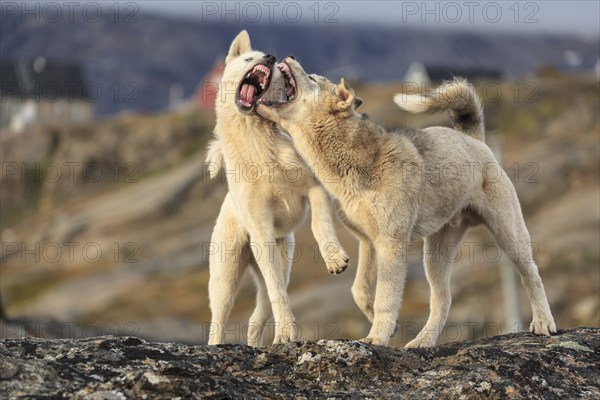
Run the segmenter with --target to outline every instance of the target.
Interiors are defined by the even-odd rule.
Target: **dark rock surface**
[[[31,338],[9,339],[0,342],[0,398],[63,398],[115,399],[136,398],[263,398],[267,399],[338,398],[374,398],[457,399],[490,398],[600,399],[600,328],[577,328],[563,331],[552,337],[538,337],[528,333],[512,334],[424,349],[411,350],[370,346],[354,341],[333,341],[301,342],[256,349],[241,345],[205,346],[192,346],[170,343],[153,343],[133,337],[102,337],[72,340],[52,340]]]

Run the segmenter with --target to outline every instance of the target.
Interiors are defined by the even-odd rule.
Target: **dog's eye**
[[[309,77],[312,81],[316,82],[316,80],[312,77],[314,76],[309,75]]]
[[[249,62],[253,60],[253,59],[254,58],[251,57],[247,58],[243,61],[248,62]]]

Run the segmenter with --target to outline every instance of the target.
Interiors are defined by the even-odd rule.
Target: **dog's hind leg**
[[[530,330],[537,334],[549,335],[556,332],[556,327],[539,273],[532,252],[533,245],[526,227],[514,188],[508,177],[503,173],[498,181],[488,186],[484,207],[481,211],[486,226],[492,231],[500,247],[514,263],[520,275],[531,305],[533,313],[533,320],[530,326]]]
[[[211,251],[209,262],[210,275],[209,280],[209,296],[212,318],[209,333],[208,343],[212,345],[224,343],[226,338],[225,326],[233,305],[238,290],[240,277],[249,260],[243,258],[243,248],[248,246],[248,234],[236,219],[227,196],[224,202],[211,237],[211,246],[215,247],[217,251]]]
[[[251,247],[261,273],[264,279],[273,312],[275,323],[275,334],[274,343],[284,343],[296,340],[298,335],[297,329],[287,293],[287,286],[289,279],[289,264],[292,258],[286,259],[289,247],[293,252],[293,235],[289,235],[285,238],[274,239],[273,224],[269,222],[266,215],[260,225],[251,228]]]
[[[292,262],[294,258],[295,244],[295,238],[293,232],[284,237],[277,240],[278,247],[281,254],[283,258],[283,272],[285,283],[286,289],[288,285],[289,285],[292,265]]]
[[[358,265],[355,279],[351,291],[355,302],[372,324],[374,317],[374,308],[375,288],[377,277],[377,268],[375,256],[375,252],[371,243],[367,240],[361,239],[359,243],[359,250]]]
[[[256,286],[257,291],[256,296],[256,305],[254,311],[249,320],[248,333],[248,345],[255,347],[261,346],[263,342],[262,339],[263,331],[266,323],[272,314],[271,306],[268,295],[266,284],[256,262],[250,263]]]
[[[455,227],[451,225],[445,225],[440,231],[425,238],[423,254],[426,275],[430,288],[430,315],[424,327],[414,340],[407,344],[406,348],[429,347],[434,346],[446,322],[451,304],[450,281],[450,272],[451,262],[456,256],[460,240],[466,230],[466,225]]]
[[[251,265],[257,288],[257,292],[256,307],[249,321],[248,334],[248,345],[257,347],[262,345],[262,337],[265,325],[272,314],[271,304],[269,300],[267,287],[264,279],[255,260]],[[287,236],[277,240],[277,251],[282,255],[283,263],[283,276],[285,280],[285,286],[289,285],[289,280],[294,249],[294,238],[292,233]]]

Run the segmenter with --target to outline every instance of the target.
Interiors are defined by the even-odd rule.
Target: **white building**
[[[93,99],[89,98],[86,85],[81,68],[76,65],[49,61],[42,57],[28,60],[22,59],[14,61],[0,63],[0,127],[7,127],[15,131],[21,131],[27,127],[36,124],[73,124],[82,123],[93,119]]]

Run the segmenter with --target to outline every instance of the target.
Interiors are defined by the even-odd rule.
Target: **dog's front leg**
[[[291,261],[290,246],[293,253],[293,235],[289,235],[285,238],[275,239],[273,225],[262,224],[250,230],[251,248],[260,271],[263,277],[271,304],[275,322],[275,333],[274,344],[297,340],[298,332],[287,293]]]
[[[384,239],[375,244],[377,263],[377,278],[375,299],[374,306],[374,317],[371,329],[367,337],[361,340],[367,343],[378,345],[387,345],[391,337],[395,333],[398,314],[402,299],[403,291],[407,270],[405,257],[402,244],[389,240]]]
[[[346,252],[342,247],[336,234],[333,219],[333,209],[330,198],[324,188],[317,184],[309,189],[308,194],[311,210],[311,228],[329,272],[334,274],[338,274],[344,271],[348,267],[349,257]]]

